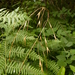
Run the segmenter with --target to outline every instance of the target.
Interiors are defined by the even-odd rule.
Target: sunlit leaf
[[[71,65],[70,64],[70,68],[74,73],[75,71],[75,66]]]
[[[63,67],[61,67],[58,74],[56,75],[65,75],[65,68]]]

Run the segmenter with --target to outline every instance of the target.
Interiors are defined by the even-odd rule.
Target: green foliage
[[[18,1],[16,0],[14,3],[14,0],[10,1],[6,2],[8,1],[3,0],[2,4],[4,8],[0,9],[0,75],[58,75],[73,75],[72,70],[74,73],[74,68],[75,64],[74,65],[75,59],[75,14],[73,9],[75,9],[72,3],[75,2],[72,0],[71,2],[66,0],[65,1],[61,0],[41,0],[32,0],[26,0]],[[10,4],[11,7],[7,6]],[[12,12],[12,9],[16,9],[14,10]],[[4,6],[3,3],[6,3]],[[6,8],[10,8],[10,10],[8,9]],[[18,7],[17,8],[17,9],[14,8]],[[69,66],[70,64],[70,68]],[[72,66],[73,64],[74,66]],[[71,4],[68,4],[69,3]]]
[[[59,67],[56,63],[56,62],[49,60],[48,60],[46,64],[47,64],[47,69],[48,67],[50,71],[51,70],[54,74],[54,75],[58,75],[57,74],[59,70]]]
[[[39,38],[42,33],[43,35],[44,28],[40,30],[39,33],[35,33],[39,31],[34,31],[33,32],[32,34],[30,33],[33,27],[28,24],[28,21],[32,20],[27,16],[26,11],[25,13],[21,12],[19,8],[17,8],[17,9],[11,12],[9,12],[5,9],[1,9],[0,22],[0,27],[5,29],[4,30],[3,36],[4,36],[0,42],[1,42],[0,53],[0,74],[5,74],[9,75],[10,73],[10,75],[14,74],[19,75],[17,74],[24,75],[42,75],[49,74],[49,71],[51,75],[52,74],[56,75],[58,73],[59,67],[55,62],[56,61],[47,61],[47,63],[43,60],[45,59],[43,52],[45,52],[46,55],[46,51],[47,51],[45,47],[46,41],[44,43],[45,38],[42,35],[43,41],[41,41],[41,43]],[[46,69],[44,69],[43,70],[43,66],[46,68],[46,67],[49,69],[46,73]],[[26,30],[26,28],[27,27],[30,29]],[[55,42],[59,42],[57,39]],[[44,66],[43,64],[44,64],[45,64]],[[47,66],[46,64],[48,64]],[[3,13],[4,12],[6,13]],[[38,35],[39,34],[39,36]]]
[[[75,72],[75,66],[70,65],[70,69],[74,72]]]
[[[63,67],[61,67],[59,71],[58,75],[65,75],[65,68]]]

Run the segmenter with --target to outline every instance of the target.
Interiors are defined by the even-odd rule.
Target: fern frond
[[[32,58],[30,59],[34,60],[41,59],[39,60],[43,61],[43,59],[40,55],[36,54],[37,53],[33,51],[29,54],[29,58]]]
[[[4,56],[0,56],[0,75],[3,74],[5,67],[5,60]]]
[[[42,75],[44,74],[40,71],[42,70],[39,70],[29,65],[30,64],[23,65],[22,70],[21,68],[22,64],[23,63],[10,62],[12,63],[8,64],[7,69],[8,70],[6,70],[8,74],[18,74],[20,70],[21,69],[21,73],[19,74],[26,75]]]
[[[47,68],[50,68],[48,69],[54,73],[54,75],[58,75],[57,74],[59,70],[59,67],[57,63],[53,61],[49,60],[48,60],[46,64],[47,64]]]
[[[17,48],[12,48],[10,56],[11,58],[15,57],[14,58],[18,57],[18,59],[21,58],[19,59],[24,59],[28,53],[30,51],[28,50],[27,50],[24,48],[18,46]],[[34,61],[35,60],[39,60],[40,59],[43,63],[43,58],[35,52],[33,50],[29,55],[29,59],[30,59]],[[8,59],[9,55],[9,48],[6,53],[6,56]]]
[[[2,43],[1,41],[0,53],[0,57],[1,55],[4,56],[5,55],[5,51],[6,47],[5,41],[3,41]]]
[[[26,12],[22,13],[17,7],[17,9],[11,12],[10,12],[6,10],[0,9],[2,10],[4,10],[0,12],[0,27],[4,28],[7,33],[13,30],[13,28],[15,28],[21,25],[25,25],[24,24],[26,20],[30,20],[31,19],[27,16]],[[19,11],[20,11],[20,12],[19,13]],[[6,13],[3,13],[4,12]]]
[[[17,48],[12,48],[10,57],[17,57],[21,58],[25,57],[25,52],[24,54],[25,49],[21,47],[18,46]],[[8,56],[6,57],[9,57],[9,55],[7,53]],[[9,54],[9,51],[8,52]]]
[[[8,13],[6,9],[7,8],[4,8],[0,9],[0,19],[1,21],[1,17],[5,15],[7,13]]]

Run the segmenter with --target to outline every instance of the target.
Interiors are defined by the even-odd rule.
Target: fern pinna
[[[26,12],[23,13],[19,8],[15,9],[14,11],[10,12],[4,8],[2,9],[0,9],[0,28],[3,28],[4,30],[2,34],[0,36],[2,36],[2,38],[0,42],[0,75],[45,75],[50,74],[50,75],[54,74],[52,75],[57,75],[57,71],[58,73],[59,68],[55,62],[53,61],[47,61],[45,59],[44,61],[45,57],[43,53],[47,52],[46,51],[46,47],[43,46],[43,42],[41,42],[37,39],[39,38],[37,34],[36,36],[35,30],[31,35],[31,31],[33,28],[31,25],[30,27],[28,21],[32,20],[30,19],[32,18],[28,17]],[[28,28],[27,27],[31,29],[29,30],[25,29]],[[47,70],[45,69],[46,67],[47,69]],[[42,33],[41,31],[40,34]],[[38,46],[39,45],[41,46]]]

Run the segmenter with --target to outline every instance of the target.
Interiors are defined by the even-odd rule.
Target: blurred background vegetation
[[[51,9],[56,10],[54,9],[59,10],[61,10],[63,6],[64,7],[68,9],[71,9],[71,11],[75,11],[75,1],[73,0],[69,1],[71,0],[66,1],[68,0],[7,0],[9,1],[5,0],[0,0],[0,8],[14,9],[19,6],[25,8],[29,8],[28,5],[32,6],[30,5],[32,4],[33,6],[36,5],[36,6],[37,7],[38,6],[38,7],[42,6],[43,4],[44,3],[47,8],[51,10]],[[36,4],[37,4],[41,5],[39,6],[37,5]],[[35,7],[34,7],[34,8],[35,8]]]

